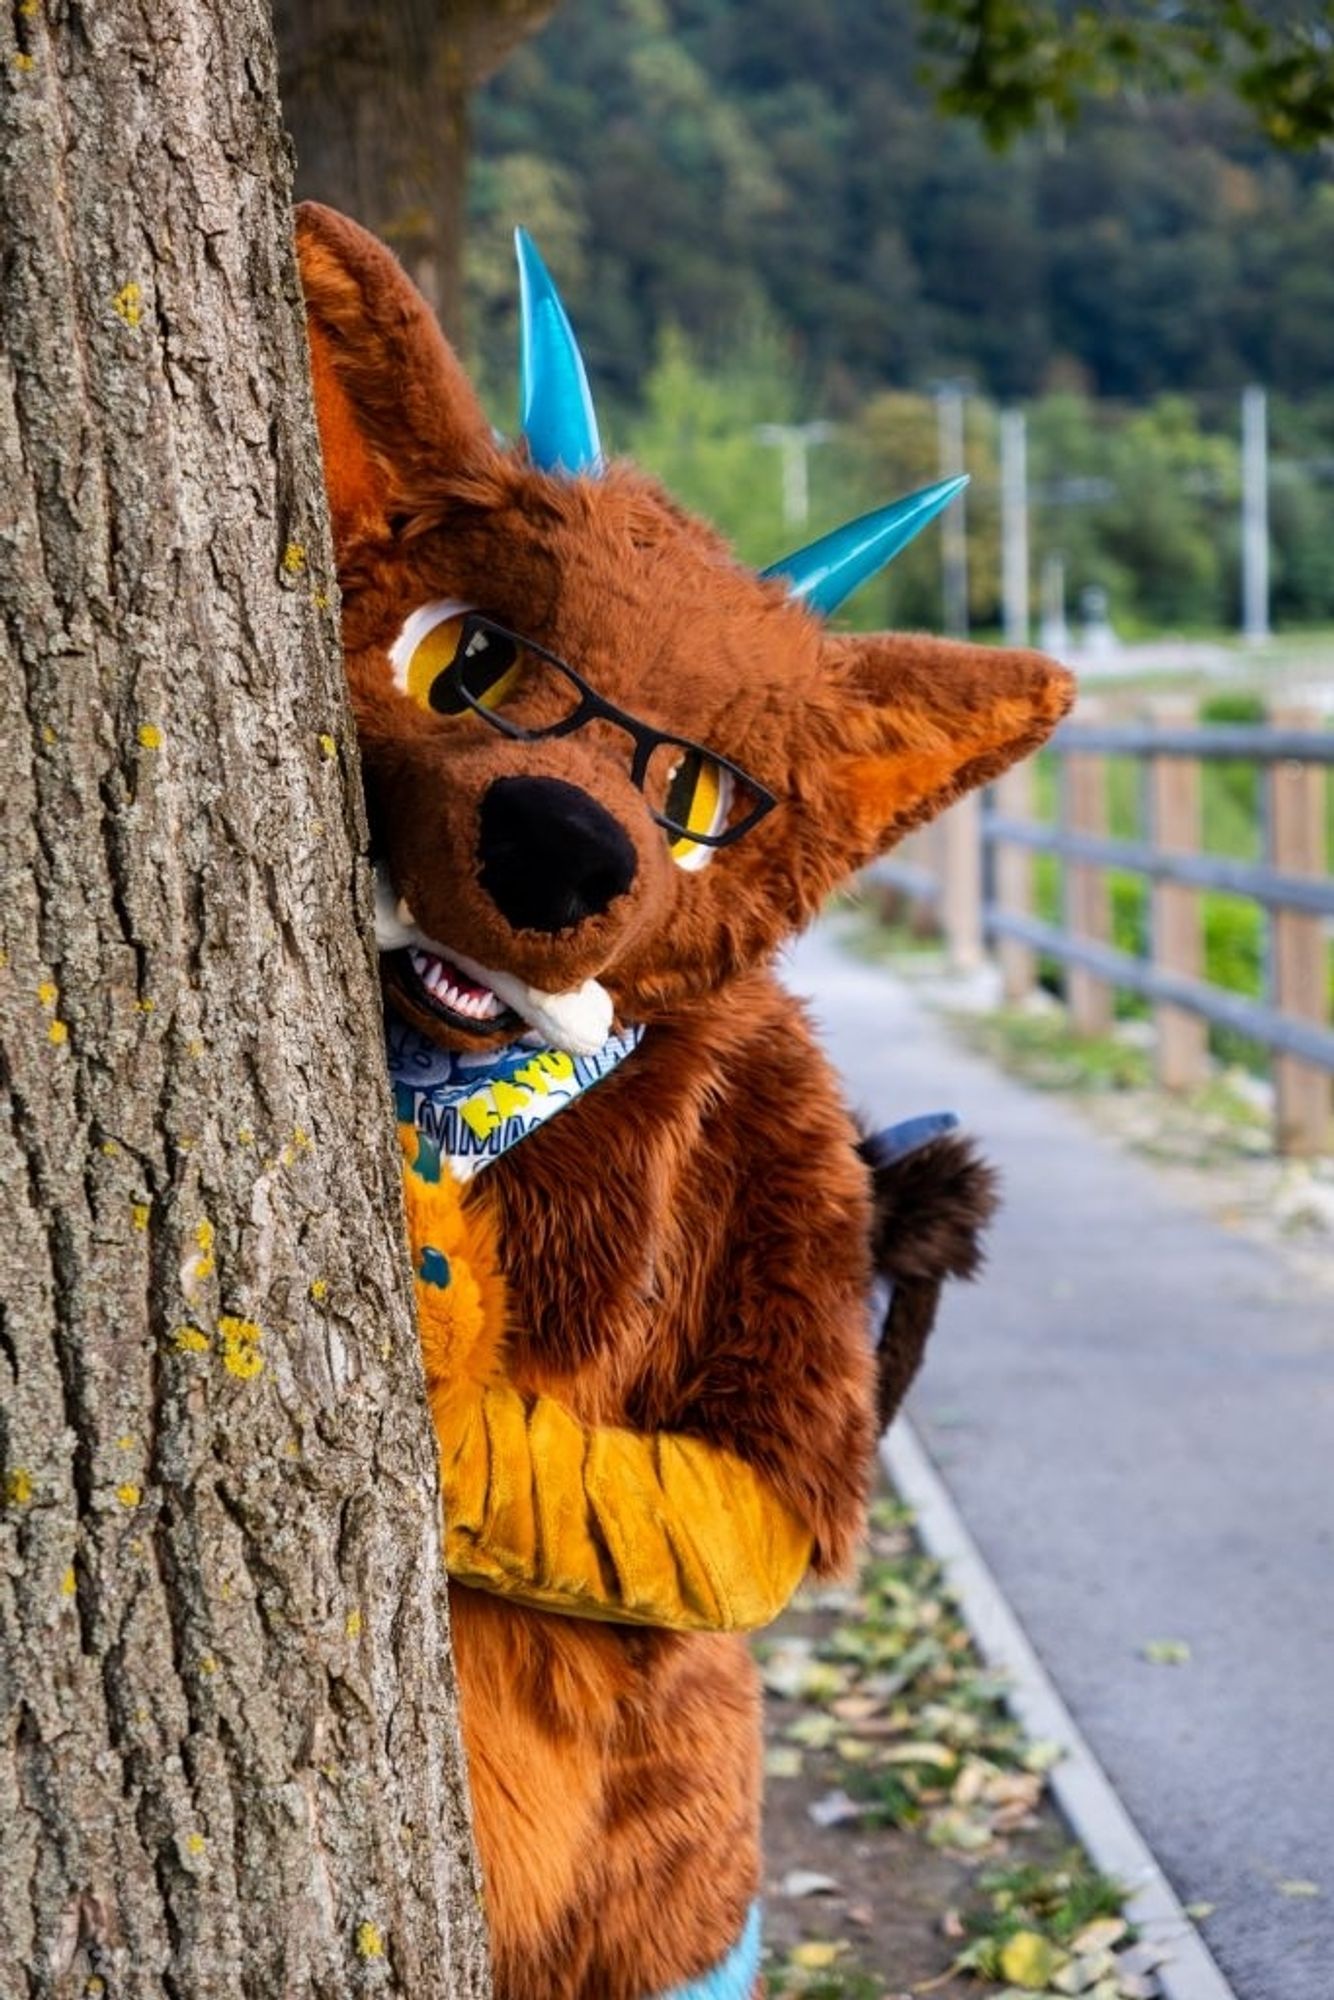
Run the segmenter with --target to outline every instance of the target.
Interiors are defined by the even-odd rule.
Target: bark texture
[[[290,235],[288,159],[277,112],[271,28],[261,0],[10,0],[0,15],[0,863],[0,1056],[6,1092],[0,1173],[0,1995],[136,1996],[483,1995],[486,1976],[449,1657],[435,1471],[413,1330],[367,913],[360,813]]]
[[[470,97],[551,14],[557,0],[275,0],[285,103],[298,152],[298,191],[351,214],[393,244],[457,345],[463,341],[463,258]]]

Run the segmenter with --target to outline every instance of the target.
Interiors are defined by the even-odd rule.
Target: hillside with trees
[[[473,226],[487,242],[517,206],[561,213],[560,235],[579,249],[567,286],[599,376],[633,395],[664,321],[680,322],[706,356],[724,351],[741,323],[765,314],[790,334],[803,371],[833,398],[963,371],[997,397],[1028,396],[1056,387],[1141,400],[1166,389],[1231,390],[1250,378],[1303,398],[1330,384],[1334,314],[1334,188],[1327,155],[1276,152],[1228,95],[1097,105],[1071,133],[1053,127],[997,154],[969,121],[943,119],[921,80],[920,10],[913,0],[825,0],[819,5],[762,0],[567,0],[552,22],[477,99]],[[487,257],[482,254],[473,304],[485,311]]]
[[[501,422],[511,419],[514,338],[511,224],[522,219],[542,242],[575,316],[614,444],[635,450],[758,559],[784,546],[776,455],[753,436],[756,424],[817,416],[841,421],[837,438],[811,455],[811,532],[937,470],[932,389],[946,377],[968,382],[972,614],[983,623],[996,617],[996,410],[1007,401],[1029,406],[1036,560],[1062,555],[1073,601],[1091,583],[1107,589],[1123,629],[1225,625],[1236,615],[1237,393],[1253,379],[1272,391],[1275,615],[1290,622],[1334,617],[1334,184],[1328,151],[1279,151],[1232,92],[1095,100],[1070,130],[1055,118],[997,152],[970,118],[945,118],[923,75],[923,9],[912,0],[823,0],[819,6],[778,0],[569,0],[475,100],[468,287],[470,345]],[[935,557],[919,551],[864,603],[864,615],[939,620]]]

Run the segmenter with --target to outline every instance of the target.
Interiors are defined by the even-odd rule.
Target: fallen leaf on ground
[[[764,1759],[764,1772],[767,1777],[777,1779],[800,1777],[804,1765],[800,1751],[794,1747],[774,1745],[766,1751]]]
[[[1000,1953],[1000,1968],[1005,1979],[1027,1992],[1040,1991],[1046,1987],[1059,1966],[1058,1953],[1047,1938],[1034,1931],[1019,1931],[1007,1940]]]
[[[781,1879],[780,1892],[786,1898],[800,1899],[818,1895],[839,1893],[839,1885],[835,1879],[828,1875],[809,1870],[793,1869]]]
[[[1097,1919],[1083,1927],[1070,1941],[1070,1948],[1077,1956],[1108,1951],[1127,1935],[1128,1923],[1124,1918],[1106,1917]]]
[[[884,1705],[874,1697],[859,1693],[853,1693],[838,1697],[829,1704],[832,1715],[845,1722],[859,1723],[866,1720]]]
[[[792,1947],[788,1954],[788,1961],[802,1970],[822,1970],[832,1966],[849,1948],[843,1940],[829,1941],[807,1941]]]
[[[1096,1988],[1099,1982],[1118,1974],[1118,1964],[1110,1951],[1100,1950],[1091,1953],[1079,1953],[1052,1981],[1060,1992],[1075,1995],[1082,1995]]]
[[[814,1750],[826,1749],[832,1743],[837,1733],[838,1726],[833,1715],[812,1711],[799,1716],[784,1732],[788,1740]]]
[[[977,1852],[992,1845],[992,1831],[985,1822],[953,1809],[939,1812],[933,1816],[927,1830],[927,1840],[933,1847],[953,1849],[962,1853]]]
[[[984,1791],[987,1802],[998,1807],[1020,1807],[1031,1811],[1038,1803],[1043,1789],[1041,1777],[1035,1773],[994,1772],[985,1782]]]
[[[1149,1664],[1178,1665],[1189,1663],[1192,1656],[1189,1642],[1177,1639],[1158,1639],[1145,1642],[1141,1650],[1142,1656]]]
[[[992,1773],[992,1767],[977,1759],[968,1759],[951,1787],[951,1799],[956,1806],[966,1807],[976,1804],[981,1797]]]
[[[861,1818],[866,1808],[850,1798],[844,1789],[836,1789],[809,1803],[807,1809],[808,1815],[817,1826],[830,1827],[847,1821]]]
[[[923,1764],[942,1769],[953,1769],[957,1762],[956,1752],[943,1743],[913,1741],[897,1745],[890,1745],[880,1752],[880,1761],[885,1764]]]
[[[804,1637],[790,1637],[771,1645],[760,1661],[761,1678],[766,1689],[784,1699],[793,1699],[798,1695],[812,1662],[815,1641]]]
[[[1286,1897],[1295,1899],[1320,1897],[1323,1893],[1319,1885],[1313,1881],[1297,1878],[1280,1880],[1276,1885],[1280,1894]]]

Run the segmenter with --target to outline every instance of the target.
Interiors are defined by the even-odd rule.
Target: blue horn
[[[822,615],[830,615],[865,581],[897,555],[969,483],[966,474],[937,482],[885,507],[851,521],[761,572],[765,577],[786,579],[791,594]]]
[[[598,427],[584,364],[566,311],[546,266],[527,232],[520,228],[515,233],[521,292],[521,426],[535,465],[546,472],[597,473],[603,465]]]

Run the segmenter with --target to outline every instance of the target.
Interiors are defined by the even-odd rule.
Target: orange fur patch
[[[351,401],[338,376],[327,335],[313,322],[308,323],[312,383],[321,442],[326,489],[337,534],[344,536],[361,533],[383,517],[386,488],[384,471],[376,462],[360,428]]]

